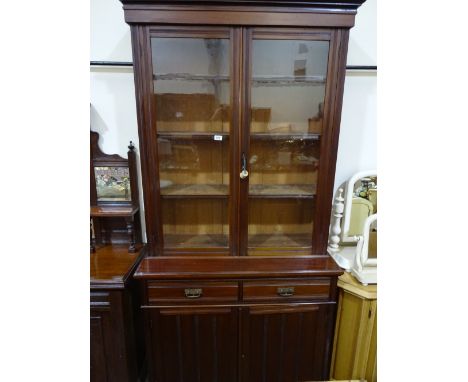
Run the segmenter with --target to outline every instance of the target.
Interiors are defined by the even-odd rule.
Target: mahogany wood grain
[[[101,247],[97,247],[95,253],[90,254],[90,279],[91,289],[102,288],[100,287],[121,289],[128,283],[134,270],[135,270],[140,260],[143,258],[144,254],[141,250],[135,253],[129,253],[127,245],[108,245]]]
[[[340,12],[322,9],[291,7],[280,9],[264,7],[204,6],[180,5],[158,5],[124,4],[125,16],[125,21],[130,24],[136,23],[143,24],[151,23],[156,24],[174,24],[178,23],[198,25],[202,24],[209,25],[230,25],[249,26],[253,25],[268,26],[306,26],[329,27],[354,27],[355,10],[344,10]]]
[[[91,360],[90,381],[95,382],[108,381],[125,382],[132,381],[136,382],[138,378],[138,364],[136,352],[136,339],[134,335],[132,305],[129,293],[125,290],[114,290],[106,292],[101,290],[99,291],[91,291],[90,318],[90,350]]]
[[[237,6],[245,8],[257,5],[281,7],[303,6],[301,7],[315,8],[317,12],[322,8],[322,12],[327,12],[331,13],[335,12],[356,10],[359,6],[363,4],[365,0],[171,0],[171,4],[189,4],[208,5],[212,6],[221,5]],[[124,4],[140,4],[141,6],[149,4],[167,4],[168,0],[119,0]]]
[[[240,76],[241,80],[240,89],[240,106],[241,124],[239,133],[240,137],[240,145],[238,153],[238,158],[242,158],[242,153],[249,157],[250,141],[251,102],[250,81],[252,74],[252,70],[250,53],[252,49],[251,28],[241,28],[240,42],[241,48],[240,55],[241,61]],[[247,256],[248,238],[249,188],[249,183],[248,179],[243,179],[240,183],[239,189],[240,193],[240,206],[244,207],[238,210],[239,239],[239,256]],[[251,172],[249,160],[247,162],[247,170]],[[236,175],[240,172],[240,165],[239,170]]]
[[[263,301],[286,302],[301,300],[328,300],[330,297],[330,284],[331,280],[328,278],[316,278],[312,280],[278,279],[255,281],[245,281],[243,284],[243,301],[248,302],[259,302]],[[281,288],[289,288],[291,295],[285,295],[281,295]]]
[[[139,146],[141,161],[141,167],[145,212],[146,233],[149,253],[153,256],[163,248],[162,227],[159,215],[159,173],[157,170],[158,156],[157,149],[157,138],[154,129],[155,104],[153,101],[154,88],[153,90],[153,75],[151,63],[151,50],[148,27],[143,25],[135,25],[131,27],[133,60],[134,66],[134,75],[136,99],[139,142]]]
[[[324,256],[307,256],[295,258],[287,257],[201,257],[144,257],[135,273],[134,277],[138,279],[158,279],[163,280],[174,279],[219,279],[285,277],[330,276],[340,276],[343,272],[329,255]]]
[[[328,240],[329,226],[331,213],[336,164],[341,117],[342,101],[344,89],[344,84],[346,68],[346,62],[349,33],[349,29],[338,29],[334,31],[334,37],[331,41],[329,65],[328,71],[330,78],[327,82],[325,107],[324,114],[324,126],[326,126],[321,142],[321,155],[319,169],[321,175],[318,181],[317,190],[316,208],[314,222],[313,241],[313,253],[326,253]]]
[[[326,342],[329,335],[327,327],[327,314],[334,306],[322,305],[304,306],[300,309],[270,309],[266,308],[258,309],[245,309],[241,317],[243,325],[243,343],[242,352],[243,356],[242,380],[252,382],[269,381],[279,381],[286,382],[328,380],[328,370],[324,361],[328,356],[323,350],[326,346]]]
[[[131,140],[128,149],[128,164],[130,176],[130,186],[132,205],[139,207],[140,203],[139,198],[138,173],[137,168],[137,161],[136,157],[135,148]]]
[[[294,311],[303,311],[305,306],[320,305],[330,305],[335,306],[337,302],[333,301],[316,300],[318,301],[291,302],[287,303],[271,302],[254,303],[244,302],[234,302],[222,303],[181,305],[180,303],[170,304],[150,304],[152,305],[144,304],[140,306],[143,311],[159,310],[172,311],[173,309],[180,310],[189,311],[196,309],[211,311],[211,310],[216,311],[217,309],[224,310],[227,308],[238,308],[241,310],[245,308],[267,309],[268,310],[280,311],[284,309]]]
[[[166,303],[170,302],[191,304],[198,303],[204,304],[209,303],[237,301],[238,299],[238,284],[235,282],[209,282],[205,281],[201,282],[190,281],[184,282],[150,282],[148,284],[148,290],[147,294],[149,303]],[[185,291],[188,289],[200,289],[200,297],[191,298],[186,296]]]
[[[215,381],[232,382],[237,381],[237,338],[238,314],[237,309],[203,310],[196,308],[191,311],[183,308],[178,310],[165,311],[151,310],[149,314],[149,319],[152,329],[151,345],[154,349],[153,358],[149,361],[155,364],[156,375],[150,375],[150,381]]]

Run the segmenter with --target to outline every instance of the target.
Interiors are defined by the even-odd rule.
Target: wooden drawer
[[[330,278],[319,278],[321,279],[297,280],[293,279],[277,280],[247,281],[243,283],[243,300],[246,302],[275,301],[279,302],[295,300],[327,300],[330,296]]]
[[[149,281],[147,289],[148,301],[150,304],[159,303],[168,304],[173,303],[194,303],[233,302],[238,300],[238,282],[199,282],[195,281],[187,282],[157,282]]]
[[[95,292],[90,292],[90,306],[93,307],[109,307],[110,305],[110,294],[109,292],[101,291],[97,291],[99,292],[93,291]]]

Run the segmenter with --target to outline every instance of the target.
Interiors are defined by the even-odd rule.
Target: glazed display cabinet
[[[271,373],[280,381],[301,381],[327,379],[329,368],[331,342],[336,311],[336,278],[342,273],[327,253],[327,248],[349,31],[362,0],[332,1],[170,1],[122,0],[126,21],[131,27],[147,241],[144,258],[135,274],[141,285],[146,323],[150,381],[271,381]]]

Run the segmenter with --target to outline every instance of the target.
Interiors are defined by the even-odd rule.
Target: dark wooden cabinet
[[[147,242],[144,250],[146,255],[133,276],[140,281],[150,381],[166,382],[185,381],[304,381],[328,379],[331,346],[336,309],[336,279],[342,272],[327,253],[327,246],[341,114],[349,33],[362,0],[280,1],[247,0],[185,1],[121,0],[131,30],[143,192]]]
[[[105,354],[112,352],[112,344],[109,342],[112,337],[110,327],[110,313],[107,309],[99,308],[95,309],[91,308],[90,325],[90,370],[91,380],[96,381],[106,381],[110,379],[109,372],[110,366],[107,364]]]
[[[163,307],[150,309],[148,313],[154,369],[153,381],[243,381],[256,382],[263,381],[312,381],[326,379],[329,368],[329,339],[331,334],[333,318],[333,306],[329,304],[319,304],[312,303],[299,305],[233,306],[211,306]]]
[[[314,259],[320,263],[313,263],[310,258],[302,258],[299,265],[302,269],[300,278],[291,276],[298,273],[289,258],[261,259],[246,257],[230,257],[218,258],[213,268],[205,267],[204,261],[214,262],[209,258],[198,258],[198,267],[189,259],[146,257],[141,263],[134,276],[141,281],[147,345],[150,355],[149,370],[149,381],[243,381],[247,382],[274,381],[286,382],[324,380],[328,378],[336,307],[336,277],[340,272],[330,258]],[[196,272],[199,266],[204,271]]]
[[[144,352],[140,306],[136,285],[131,276],[141,258],[141,253],[129,253],[126,245],[106,246],[97,248],[95,253],[91,253],[90,316],[90,380],[94,382],[137,382],[143,367]]]
[[[130,297],[124,291],[111,291],[103,289],[91,291],[90,332],[91,348],[90,346],[91,360],[91,381],[136,381],[136,366],[135,347],[133,333],[131,317],[125,317],[127,310],[131,309],[127,300]],[[129,329],[131,333],[126,333]]]

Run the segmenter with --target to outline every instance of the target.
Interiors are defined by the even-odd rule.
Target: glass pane
[[[281,198],[251,198],[249,201],[249,225],[248,229],[249,251],[250,256],[256,253],[253,250],[257,248],[274,250],[278,248],[281,250],[296,249],[300,248],[305,249],[310,248],[313,225],[313,200],[308,198],[301,199]]]
[[[162,208],[164,239],[165,248],[194,248],[198,247],[203,248],[228,247],[229,229],[227,214],[228,208],[226,199],[216,199],[205,198],[201,199],[163,199],[162,204]]]
[[[277,248],[285,250],[311,247],[313,223],[313,206],[318,176],[323,116],[329,45],[328,41],[284,40],[254,40],[252,50],[251,109],[249,167],[249,253],[254,254],[251,250],[258,249]]]
[[[131,201],[131,197],[129,173],[128,167],[94,167],[97,195],[97,201],[114,202]]]
[[[153,72],[156,110],[156,127],[158,143],[160,187],[163,206],[163,221],[164,247],[169,248],[199,248],[224,247],[228,246],[227,208],[229,201],[229,169],[230,93],[229,40],[225,39],[152,37]]]

